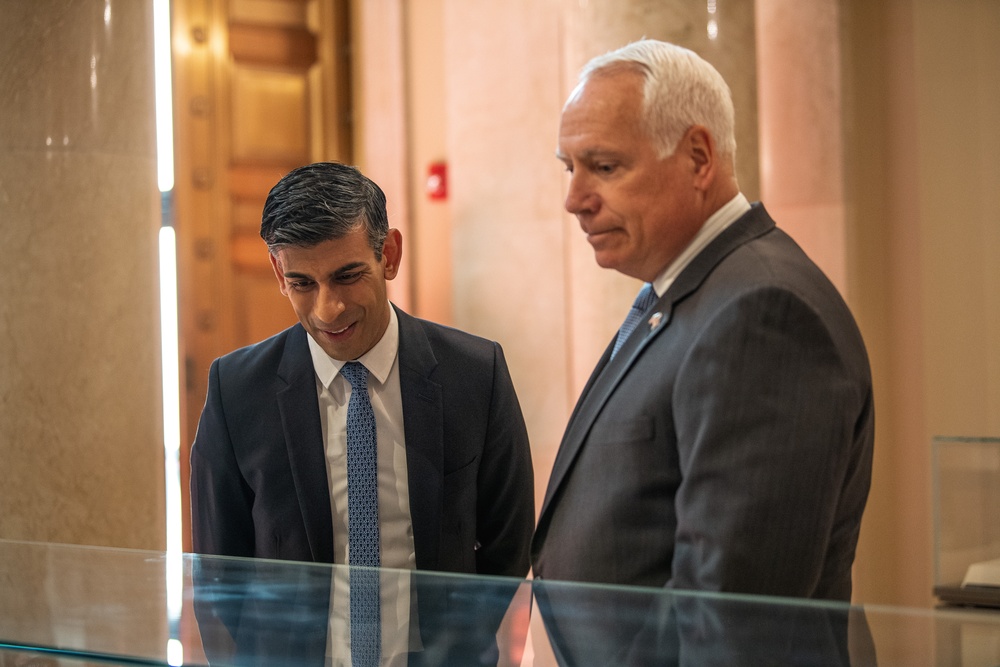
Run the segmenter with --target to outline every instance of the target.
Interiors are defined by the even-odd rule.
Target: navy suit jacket
[[[417,569],[522,576],[528,571],[528,552],[534,517],[533,478],[526,428],[500,346],[494,342],[409,316],[396,308],[399,324],[398,358],[415,559]],[[297,324],[271,338],[215,360],[211,366],[207,397],[191,455],[191,491],[194,551],[200,553],[333,563],[333,527],[325,455],[314,371],[305,330]]]
[[[870,484],[874,425],[872,387],[866,351],[853,317],[834,286],[788,236],[779,229],[761,205],[757,204],[693,258],[612,360],[609,346],[586,386],[569,421],[553,467],[532,547],[534,575],[546,578],[846,600],[851,596],[851,567]]]

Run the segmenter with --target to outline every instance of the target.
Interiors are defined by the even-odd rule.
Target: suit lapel
[[[613,360],[609,358],[613,343],[609,346],[580,396],[568,423],[553,466],[539,518],[539,524],[545,515],[552,498],[571,467],[593,424],[607,400],[648,342],[667,327],[672,302],[668,297],[669,291],[654,306],[653,312],[663,312],[663,318],[658,326],[641,339],[641,343],[636,343],[640,329],[646,330],[647,325],[641,322],[629,340],[619,351]]]
[[[438,363],[421,322],[396,308],[400,328],[398,361],[402,403],[411,519],[412,523],[416,565],[417,569],[436,569],[440,544],[441,519],[443,512],[444,412],[441,386],[429,378]]]
[[[276,395],[290,467],[312,557],[315,562],[333,562],[333,532],[324,443],[318,405],[315,376],[305,331],[299,324],[290,330],[278,371],[278,379],[285,384]]]
[[[618,384],[636,363],[645,348],[658,336],[668,328],[676,305],[699,287],[720,261],[737,248],[774,228],[774,223],[759,203],[753,205],[751,210],[731,225],[690,262],[649,312],[660,315],[654,327],[651,317],[648,322],[641,322],[614,359],[610,359],[610,346],[605,352],[578,400],[565,432],[553,466],[539,518],[540,525],[553,498],[586,440],[594,422]]]

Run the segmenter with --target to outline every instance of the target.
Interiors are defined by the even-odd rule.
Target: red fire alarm
[[[427,172],[426,190],[429,199],[434,200],[443,200],[447,199],[447,164],[443,160],[429,164]]]

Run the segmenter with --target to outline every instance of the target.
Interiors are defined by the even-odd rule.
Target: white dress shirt
[[[739,193],[718,210],[707,220],[684,250],[653,280],[653,288],[658,296],[663,296],[676,278],[703,249],[733,223],[752,208],[743,193]]]
[[[398,319],[390,306],[390,321],[384,335],[374,347],[357,360],[369,370],[368,390],[376,422],[380,541],[380,562],[383,567],[407,569],[415,569],[415,558],[410,510],[400,382],[397,362],[399,338]],[[321,421],[326,447],[326,457],[333,521],[334,563],[348,563],[347,432],[346,427],[347,411],[351,390],[350,384],[339,372],[345,361],[331,359],[310,336],[309,343],[316,376]]]

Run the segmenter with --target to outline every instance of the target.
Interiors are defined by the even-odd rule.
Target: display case
[[[959,609],[914,609],[852,606],[839,603],[629,587],[594,586],[562,582],[377,570],[382,609],[380,666],[485,665],[544,667],[559,665],[952,665],[1000,665],[1000,616]],[[362,665],[350,656],[351,616],[342,606],[350,599],[342,588],[355,572],[349,567],[6,541],[0,540],[0,664],[4,667],[110,665]]]
[[[935,593],[942,602],[948,604],[963,604],[1000,608],[1000,438],[935,437],[932,444],[934,528]]]

